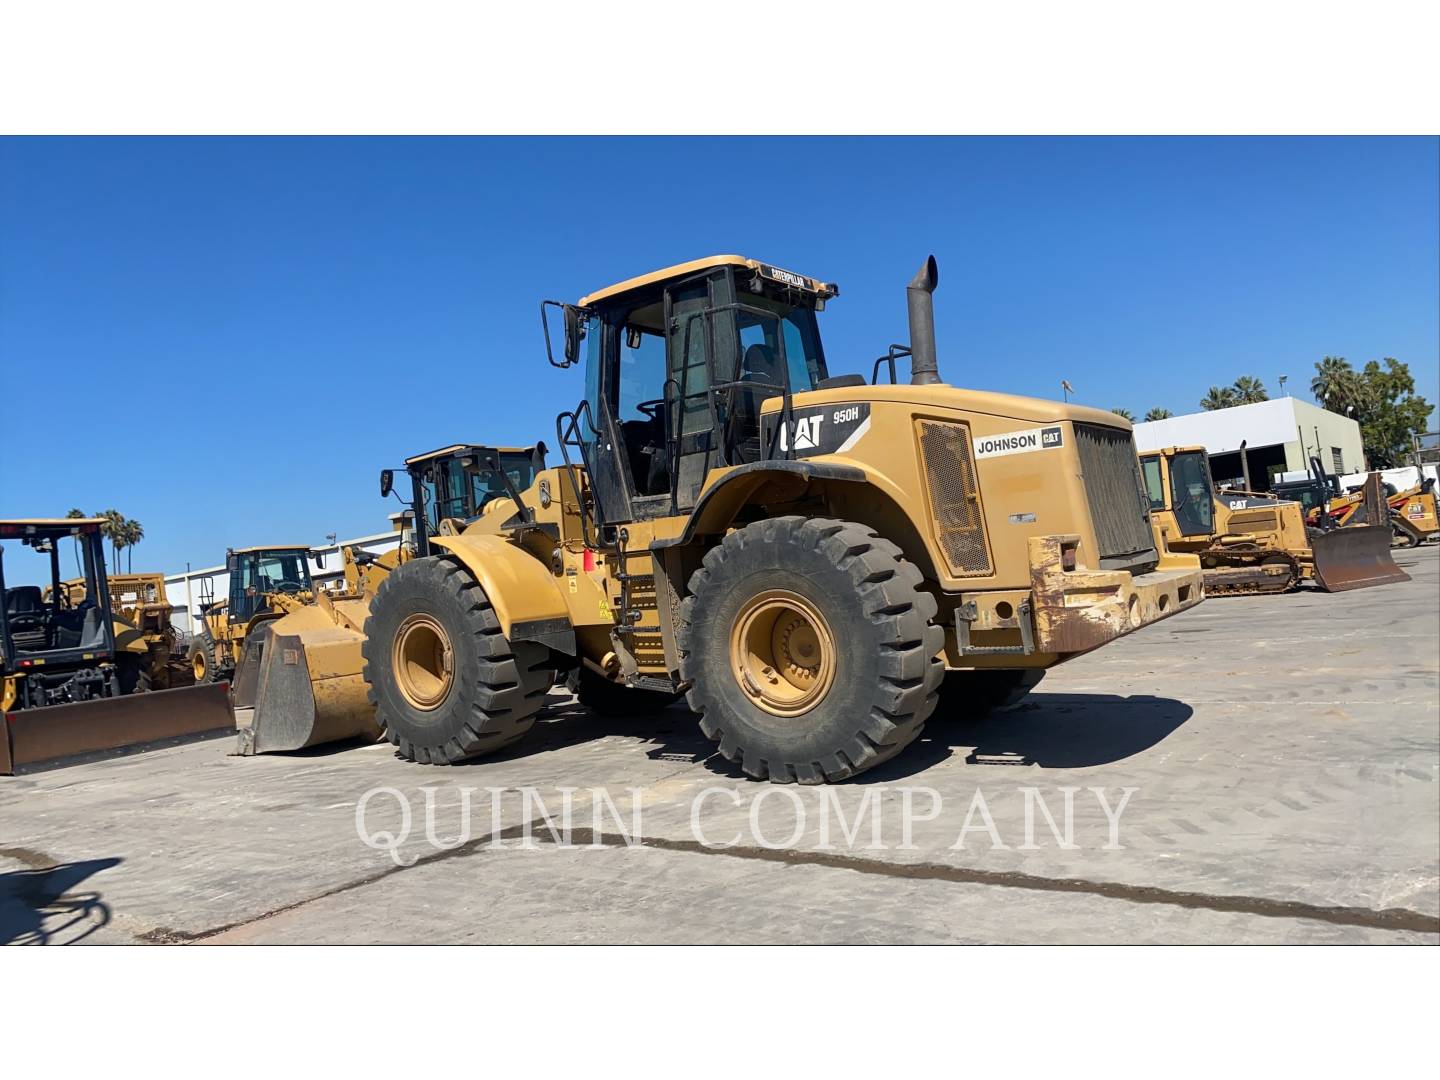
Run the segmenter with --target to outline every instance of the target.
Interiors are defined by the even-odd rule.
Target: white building
[[[1258,403],[1134,424],[1136,446],[1140,452],[1174,446],[1204,446],[1210,454],[1212,477],[1219,483],[1233,482],[1239,487],[1243,474],[1240,451],[1244,442],[1252,489],[1268,490],[1270,482],[1282,473],[1305,473],[1311,456],[1318,456],[1327,471],[1339,475],[1362,472],[1366,467],[1360,425],[1353,419],[1339,415],[1290,396]]]

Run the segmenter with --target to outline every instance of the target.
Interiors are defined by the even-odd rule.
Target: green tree
[[[1235,406],[1239,403],[1234,387],[1224,387],[1212,386],[1199,404],[1204,411],[1214,411]]]
[[[1114,414],[1122,417],[1129,421],[1134,422],[1134,415],[1128,410],[1123,408],[1112,408],[1110,411]]]
[[[1238,404],[1249,404],[1268,400],[1268,393],[1261,380],[1251,376],[1240,376],[1232,386]]]
[[[1163,407],[1154,407],[1147,411],[1144,417],[1144,421],[1149,422],[1171,418],[1174,414],[1169,410]]]
[[[77,576],[84,577],[84,570],[81,561],[79,542],[77,537],[72,537],[72,545],[77,568]],[[83,511],[77,508],[71,508],[66,515],[66,519],[82,519],[87,516]]]
[[[1352,415],[1360,423],[1365,452],[1372,468],[1387,468],[1403,465],[1405,455],[1411,448],[1413,435],[1425,433],[1433,407],[1428,401],[1415,393],[1415,381],[1406,364],[1388,356],[1381,362],[1369,361],[1358,377],[1358,392]]]

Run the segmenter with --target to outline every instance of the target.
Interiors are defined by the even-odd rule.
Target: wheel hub
[[[454,681],[454,657],[448,633],[430,614],[416,613],[406,618],[396,632],[392,647],[392,665],[397,687],[410,706],[421,711],[429,711],[438,707],[447,698]]]
[[[794,717],[810,710],[823,698],[833,682],[836,666],[836,650],[833,636],[824,617],[808,599],[788,590],[769,590],[749,599],[735,618],[730,635],[731,670],[746,696],[758,707],[776,716]]]

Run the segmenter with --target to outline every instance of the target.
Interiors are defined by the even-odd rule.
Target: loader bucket
[[[1409,580],[1409,576],[1394,563],[1391,554],[1391,532],[1388,526],[1361,525],[1344,527],[1311,537],[1316,582],[1327,592],[1338,592]]]
[[[50,768],[124,749],[130,750],[153,749],[210,734],[232,731],[235,722],[227,684],[223,682],[25,710],[4,715],[0,743],[0,776],[40,767]]]
[[[250,726],[238,729],[238,752],[242,755],[297,750],[330,742],[354,739],[377,739],[380,733],[362,675],[363,661],[360,650],[364,636],[343,627],[329,625],[306,628],[294,634],[272,628],[254,662],[257,675]]]

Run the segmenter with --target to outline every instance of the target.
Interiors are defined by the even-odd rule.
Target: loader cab
[[[816,315],[839,292],[836,286],[738,256],[714,256],[636,278],[586,296],[576,306],[545,302],[563,311],[566,327],[563,359],[550,358],[558,367],[585,364],[585,399],[556,422],[566,464],[573,449],[587,469],[600,525],[611,525],[672,515],[692,509],[710,469],[787,456],[775,431],[762,433],[761,404],[779,396],[787,409],[792,395],[819,388],[828,376]]]
[[[116,655],[111,601],[105,572],[102,519],[27,519],[0,521],[0,697],[0,708],[39,706],[117,693],[111,672]],[[60,568],[71,560],[82,569],[83,578],[67,587]]]
[[[412,484],[411,508],[414,514],[416,551],[421,556],[429,553],[428,537],[438,534],[442,520],[451,519],[466,525],[481,517],[497,499],[508,498],[518,502],[520,495],[532,485],[546,463],[547,447],[541,442],[529,447],[492,447],[469,444],[458,444],[407,459],[405,465]],[[394,478],[391,470],[382,471],[382,494],[388,494]]]
[[[267,610],[266,596],[273,593],[296,594],[311,592],[313,588],[308,562],[310,551],[307,545],[283,547],[255,547],[227,552],[226,568],[229,576],[228,618],[230,622],[244,624],[257,614]]]
[[[1215,525],[1214,492],[1209,469],[1208,454],[1201,448],[1170,451],[1158,451],[1141,455],[1141,471],[1151,512],[1170,511],[1174,515],[1179,533],[1184,537],[1207,536],[1213,534]]]

